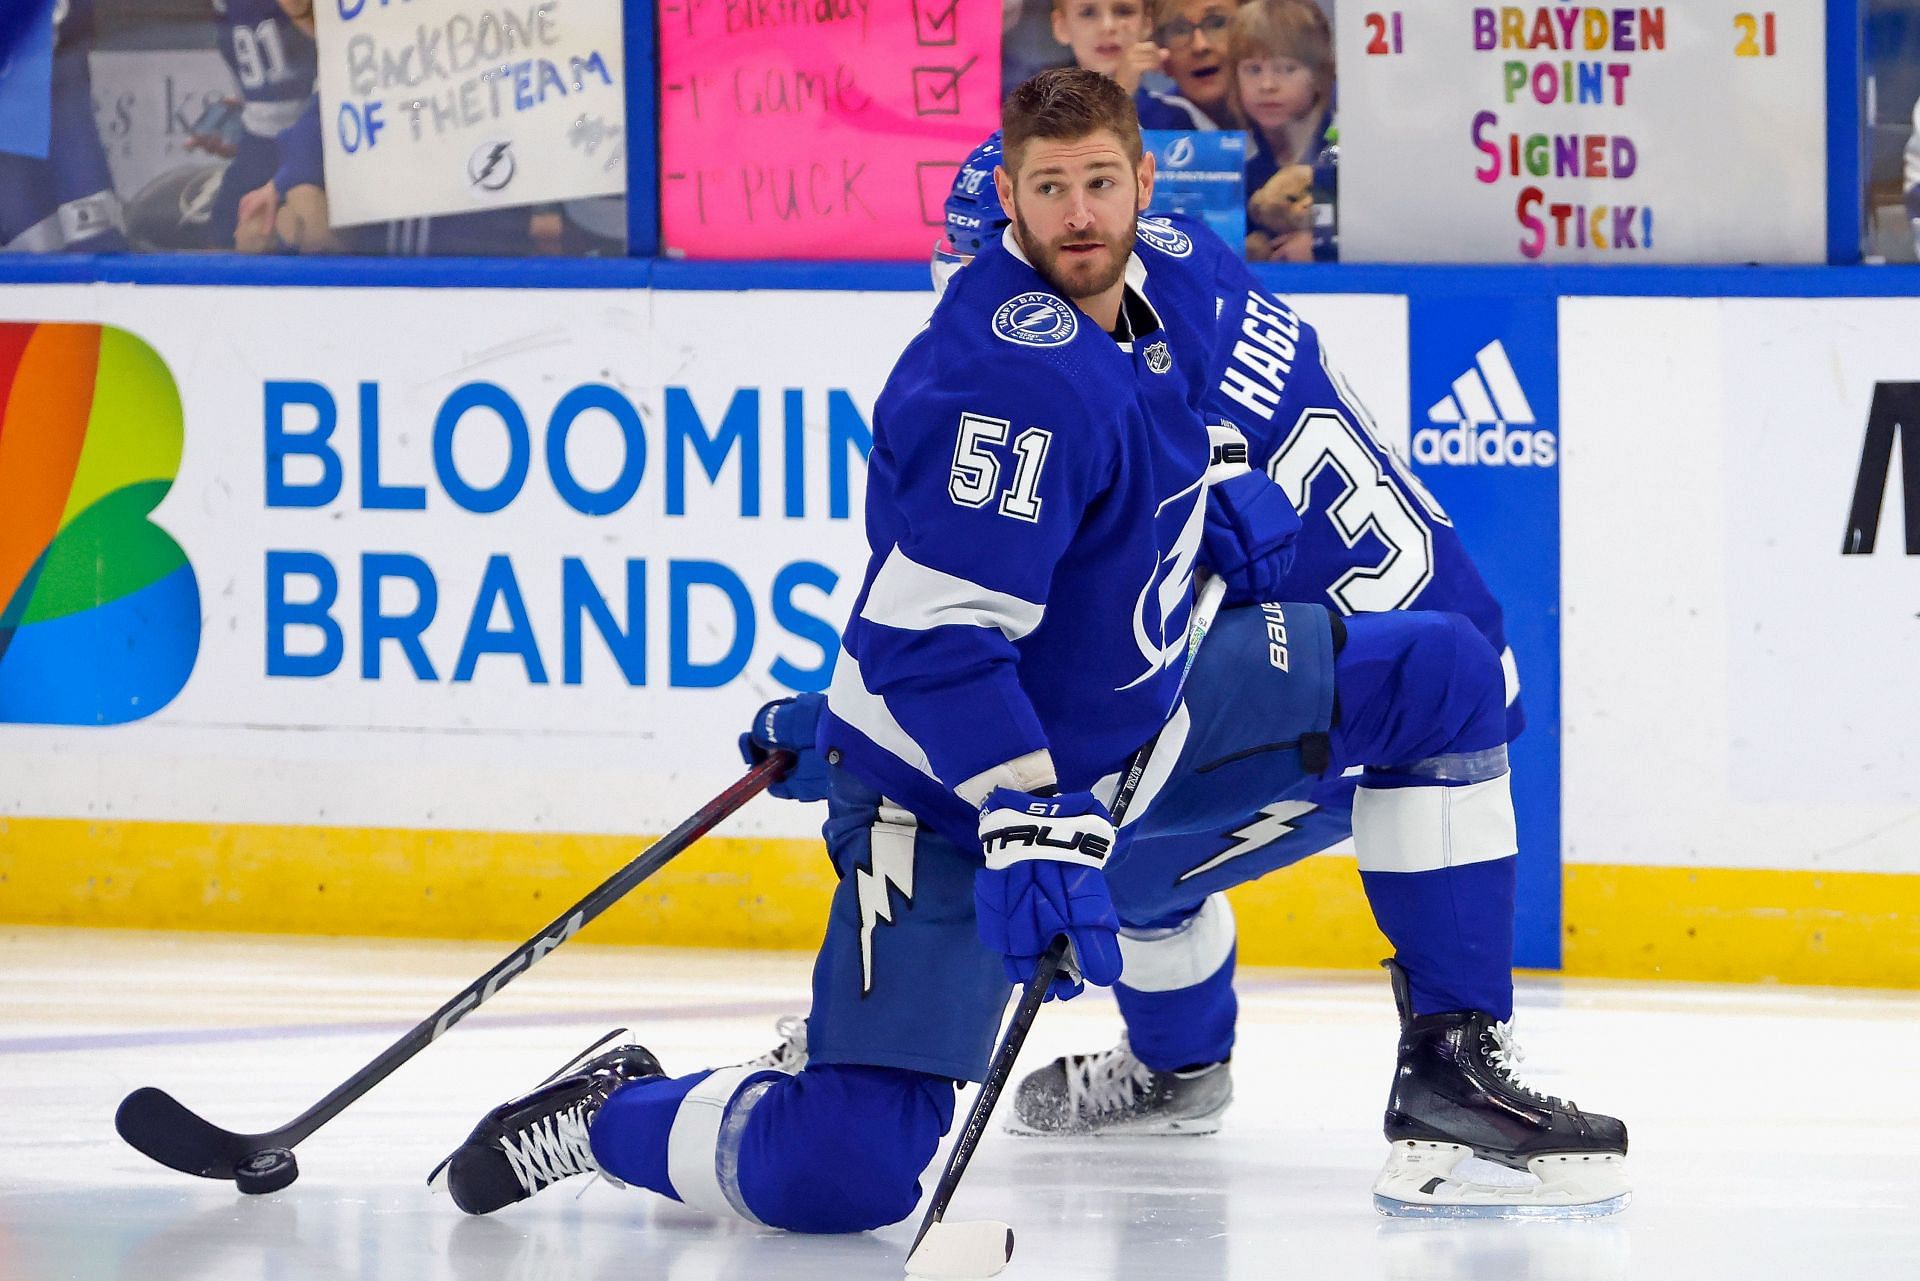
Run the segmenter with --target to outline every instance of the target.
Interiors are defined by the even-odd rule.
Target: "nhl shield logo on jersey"
[[[1137,237],[1152,247],[1172,257],[1181,258],[1189,256],[1193,250],[1193,241],[1188,235],[1167,223],[1143,217],[1137,221]]]
[[[1010,299],[995,312],[992,323],[995,334],[1007,341],[1022,345],[1047,346],[1063,344],[1073,337],[1077,329],[1077,321],[1072,307],[1055,295],[1043,292],[1028,292]]]
[[[1163,341],[1157,341],[1146,348],[1144,352],[1145,362],[1150,371],[1156,374],[1165,374],[1172,368],[1172,361],[1168,345]]]

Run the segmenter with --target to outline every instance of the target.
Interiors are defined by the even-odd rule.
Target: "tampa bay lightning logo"
[[[1137,221],[1137,237],[1152,247],[1172,257],[1181,258],[1189,256],[1193,250],[1193,241],[1187,234],[1165,222],[1142,217]]]
[[[1161,545],[1169,547],[1141,588],[1133,611],[1133,636],[1146,667],[1140,674],[1116,690],[1124,690],[1139,685],[1180,661],[1185,656],[1191,612],[1193,580],[1205,525],[1207,486],[1204,477],[1163,501],[1154,513],[1155,531]]]
[[[1016,296],[1000,306],[994,315],[992,325],[996,335],[1007,341],[1021,345],[1048,346],[1063,344],[1073,337],[1077,329],[1077,321],[1072,307],[1055,295],[1042,292],[1030,292]]]

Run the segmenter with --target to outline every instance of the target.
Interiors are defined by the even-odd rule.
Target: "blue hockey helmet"
[[[1000,202],[993,177],[1002,155],[1001,134],[997,130],[961,163],[945,205],[948,248],[957,254],[974,256],[999,238],[1001,231],[1010,221]]]
[[[1002,156],[1001,135],[997,130],[961,163],[945,205],[946,239],[935,247],[930,267],[936,294],[941,293],[956,271],[995,240],[1010,221],[999,200],[992,175]]]

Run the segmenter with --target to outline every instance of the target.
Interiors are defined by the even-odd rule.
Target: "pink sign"
[[[703,258],[924,259],[943,232],[943,203],[960,160],[998,126],[1002,0],[661,0],[660,14],[660,151],[662,240],[668,251]]]

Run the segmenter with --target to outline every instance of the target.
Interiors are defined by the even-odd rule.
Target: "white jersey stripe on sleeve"
[[[900,630],[923,631],[954,625],[997,628],[1010,640],[1018,640],[1033,631],[1043,619],[1044,606],[989,589],[965,579],[916,563],[895,545],[873,580],[860,616],[873,623]]]
[[[853,655],[843,648],[839,654],[828,695],[828,704],[834,715],[904,763],[931,778],[937,779],[926,752],[896,720],[882,697],[871,692],[866,686],[858,664]]]

